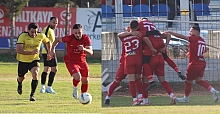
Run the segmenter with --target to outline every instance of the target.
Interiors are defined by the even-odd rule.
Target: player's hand
[[[49,54],[47,54],[47,59],[46,60],[48,61],[52,59],[52,56]]]
[[[53,58],[55,54],[54,50],[53,52],[52,50],[49,54],[50,57]]]
[[[141,37],[142,36],[141,32],[137,31],[132,31],[131,34],[132,36],[136,36]]]
[[[31,53],[32,55],[40,53],[39,52],[39,50],[37,49],[33,50]]]
[[[151,52],[154,54],[158,53],[157,52],[157,50],[153,48],[152,50],[151,48]]]
[[[80,51],[86,50],[85,49],[83,45],[79,45],[77,46]]]
[[[130,32],[130,27],[128,26],[124,29],[128,32]]]

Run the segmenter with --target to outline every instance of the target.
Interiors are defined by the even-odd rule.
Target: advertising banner
[[[101,33],[102,29],[101,16],[101,9],[99,8],[79,8],[78,10],[77,8],[76,16],[77,14],[76,19],[76,23],[82,24],[84,31],[85,34],[89,35],[90,39],[91,37],[92,45],[94,50],[101,50]]]
[[[56,37],[61,37],[65,36],[65,23],[66,9],[64,8],[43,7],[42,7],[24,7],[20,15],[16,17],[15,26],[15,38],[17,38],[21,32],[26,31],[27,31],[27,27],[29,23],[35,22],[39,24],[40,28],[39,27],[39,31],[42,31],[44,27],[45,27],[48,25],[50,17],[54,16],[58,17],[58,25],[56,29],[55,28],[55,33]],[[0,42],[2,43],[8,41],[7,44],[10,44],[10,40],[7,39],[10,37],[11,30],[10,23],[10,19],[6,17],[6,9],[4,6],[0,6]],[[76,9],[74,8],[70,8],[70,14],[68,18],[69,35],[70,34],[72,34],[72,27],[76,22]],[[0,45],[0,48],[9,48],[10,45]],[[64,46],[59,47],[63,49],[64,49]]]

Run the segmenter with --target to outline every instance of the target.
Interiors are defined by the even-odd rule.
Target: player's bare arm
[[[47,60],[51,60],[50,51],[51,53],[51,42],[50,41],[46,43],[45,44],[48,51],[47,56]]]
[[[52,45],[50,52],[50,56],[53,57],[55,53],[55,49],[59,42],[63,42],[62,39],[63,38],[56,38]]]
[[[85,46],[85,47],[82,45],[78,45],[78,49],[81,51],[85,51],[87,54],[92,55],[93,53],[92,46]]]
[[[174,36],[185,40],[189,41],[189,37],[185,36],[181,34],[176,33],[174,32],[168,31],[164,33],[169,33]]]
[[[36,49],[32,51],[28,51],[23,49],[23,44],[16,44],[16,52],[20,54],[27,55],[33,55],[39,53],[39,51],[40,50]]]
[[[156,48],[155,50],[151,42],[148,37],[143,37],[143,40],[151,50],[153,53],[157,53],[157,52]]]
[[[167,47],[169,44],[171,38],[171,34],[167,33],[163,33],[162,35],[161,33],[161,37],[164,39],[166,39],[165,47],[161,49],[159,50],[164,53],[165,52]]]
[[[118,34],[119,39],[120,38],[123,38],[128,36],[132,36],[130,35],[135,36],[141,37],[141,32],[137,31],[128,32],[126,31],[127,32],[122,32]]]

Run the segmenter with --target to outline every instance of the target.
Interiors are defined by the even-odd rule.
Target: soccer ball
[[[92,96],[88,93],[82,93],[79,97],[79,99],[80,103],[85,104],[83,105],[90,104],[92,101]]]

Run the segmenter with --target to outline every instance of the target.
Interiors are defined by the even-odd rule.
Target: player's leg
[[[118,86],[123,79],[125,79],[126,75],[125,73],[124,75],[124,64],[120,63],[120,64],[116,73],[115,79],[110,86],[106,97],[105,100],[105,105],[110,105],[110,100],[111,96],[114,91]]]
[[[54,78],[58,69],[57,64],[57,60],[56,55],[54,58],[47,62],[49,62],[50,69],[51,67],[51,72],[49,74],[48,85],[46,89],[47,94],[48,93],[55,94],[57,93],[52,89],[52,85],[54,80]]]
[[[191,92],[192,85],[192,81],[196,78],[197,73],[192,65],[188,65],[187,70],[185,83],[184,81],[184,97],[180,98],[176,98],[177,102],[186,103],[190,102],[189,101],[189,96]]]
[[[171,100],[171,104],[176,104],[175,98],[176,100],[176,98],[171,88],[169,83],[165,80],[164,65],[164,58],[161,56],[157,56],[158,58],[159,63],[155,70],[155,74],[157,75],[158,79],[162,85],[165,89],[168,94],[169,94]]]
[[[37,60],[34,61],[30,64],[29,69],[32,75],[31,89],[30,100],[31,101],[35,101],[35,96],[34,98],[35,91],[37,87],[38,83],[38,74],[40,69],[40,65],[39,61],[35,61]]]
[[[135,74],[128,74],[127,76],[129,80],[129,87],[130,93],[133,99],[133,106],[135,106],[139,105],[139,102],[136,96],[136,91],[135,78]]]
[[[17,84],[18,82],[17,90],[18,94],[20,94],[21,96],[22,92],[22,83],[25,78],[25,75],[28,71],[28,65],[29,63],[20,62],[19,60],[18,67],[18,71]]]
[[[135,76],[136,70],[135,66],[136,68],[136,61],[135,61],[131,59],[130,60],[126,59],[126,68],[124,69],[126,74],[127,74],[127,75],[129,82],[129,87],[130,93],[133,99],[133,106],[139,105],[139,102],[136,96],[136,87],[135,81],[136,77],[135,79],[136,74]]]
[[[162,53],[163,56],[165,61],[169,64],[168,65],[172,67],[177,73],[179,77],[183,80],[187,79],[186,78],[180,71],[176,64],[175,64],[173,60],[172,60],[168,57],[167,53]]]
[[[143,62],[144,72],[144,76],[148,76],[147,77],[149,81],[149,85],[147,89],[146,88],[147,91],[151,89],[156,86],[156,84],[153,78],[153,74],[150,67],[149,63],[150,63],[152,55],[151,57],[151,55],[147,56],[145,56],[147,55],[143,56]]]
[[[44,63],[44,70],[41,74],[41,86],[40,93],[45,93],[46,88],[45,87],[45,86],[47,75],[48,72],[50,67],[49,66],[49,62],[45,59],[47,59],[47,54],[42,54],[43,59]]]
[[[82,77],[81,80],[82,83],[81,88],[81,93],[84,93],[88,91],[89,83],[89,68],[87,63],[85,62],[83,63],[81,63],[80,66],[80,73]]]
[[[139,74],[136,76],[135,83],[138,94],[137,97],[140,102],[144,101],[143,100],[143,95],[142,97],[143,91],[143,85],[142,80]]]
[[[195,80],[196,83],[201,86],[208,90],[213,94],[214,102],[216,103],[218,101],[219,97],[219,91],[215,90],[215,88],[214,88],[207,82],[202,79],[204,74],[205,66],[206,65],[195,65],[197,70],[200,71],[197,78]]]
[[[145,76],[142,77],[143,87],[143,94],[142,92],[143,98],[143,102],[139,104],[142,105],[149,105],[148,96],[148,91],[145,91],[149,84],[147,83],[149,82],[147,77]]]
[[[143,100],[142,94],[143,92],[143,86],[141,74],[142,74],[142,59],[138,59],[136,60],[135,73],[136,73],[135,76],[135,83],[137,90],[138,94],[137,98],[139,101],[140,102],[144,101]]]
[[[69,62],[65,62],[66,67],[68,70],[70,74],[73,78],[72,80],[73,88],[72,96],[76,99],[78,98],[78,85],[81,79],[81,75],[79,70],[79,66],[80,65]]]

